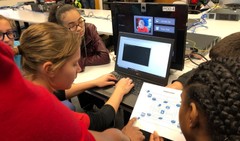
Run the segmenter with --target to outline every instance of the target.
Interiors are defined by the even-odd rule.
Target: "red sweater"
[[[147,27],[145,26],[142,28],[138,28],[138,32],[145,32],[145,33],[149,32]]]
[[[0,42],[0,96],[1,94],[0,103],[0,141],[28,141],[32,140],[36,141],[40,140],[45,141],[51,141],[55,140],[60,141],[87,141],[87,140],[91,141],[95,140],[92,135],[88,131],[89,122],[89,118],[86,114],[82,114],[76,113],[71,111],[62,104],[55,96],[51,94],[45,89],[41,87],[34,85],[23,78],[15,64],[13,60],[13,55],[9,47],[2,42]]]

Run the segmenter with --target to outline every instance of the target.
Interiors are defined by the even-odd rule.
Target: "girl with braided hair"
[[[218,57],[240,57],[240,32],[236,32],[236,33],[231,34],[227,36],[222,39],[217,43],[212,48],[209,53],[210,60]],[[185,73],[180,76],[175,80],[173,80],[172,84],[170,84],[166,87],[168,87],[176,89],[182,90],[184,86],[185,86],[187,81],[192,75],[194,73],[195,69],[193,69],[190,71]]]
[[[240,57],[236,58],[217,58],[205,63],[201,64],[196,70],[191,78],[189,79],[184,88],[181,96],[182,100],[180,109],[179,114],[179,121],[182,132],[185,137],[187,141],[240,141],[240,109],[239,111],[240,103]],[[151,136],[150,141],[159,141],[163,138],[156,137],[156,133]]]

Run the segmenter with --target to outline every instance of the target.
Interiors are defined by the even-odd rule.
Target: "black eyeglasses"
[[[81,17],[80,17],[77,22],[77,24],[70,24],[69,26],[69,30],[74,31],[78,30],[77,29],[77,27],[79,27],[83,28],[85,23],[85,19]]]
[[[1,41],[3,41],[5,37],[6,34],[9,39],[13,39],[17,36],[16,35],[15,31],[8,31],[4,33],[0,32],[0,37]]]

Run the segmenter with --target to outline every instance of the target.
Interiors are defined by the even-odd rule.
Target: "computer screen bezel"
[[[127,32],[134,33],[134,28],[130,31],[131,30],[125,31],[119,30],[119,21],[118,16],[121,14],[128,14],[132,16],[133,17],[134,15],[139,16],[157,16],[157,14],[153,15],[148,15],[149,11],[150,13],[154,12],[159,11],[159,13],[164,12],[161,10],[167,10],[162,8],[164,7],[166,8],[170,8],[174,7],[174,11],[164,11],[166,15],[170,15],[175,18],[176,18],[176,25],[181,27],[175,30],[175,34],[170,36],[174,36],[175,40],[175,43],[173,49],[173,58],[171,64],[171,69],[183,70],[184,66],[185,56],[186,33],[187,35],[187,25],[186,25],[188,17],[188,5],[186,4],[173,4],[151,3],[146,3],[124,2],[113,2],[111,5],[112,22],[113,32],[113,39],[114,49],[115,53],[117,51],[118,35],[119,32]],[[159,36],[162,37],[167,38],[167,36]],[[132,20],[132,23],[127,23],[130,24],[134,24]],[[159,14],[159,17],[161,17],[161,14]],[[127,20],[123,18],[122,20]],[[145,6],[144,8],[142,7]],[[125,21],[128,22],[130,21]]]

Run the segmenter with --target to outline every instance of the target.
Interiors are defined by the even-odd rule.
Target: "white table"
[[[92,80],[105,74],[112,72],[114,70],[115,62],[113,59],[114,55],[113,51],[112,53],[110,53],[111,62],[109,64],[94,66],[86,66],[84,72],[78,73],[77,77],[74,82],[74,83],[78,83],[87,81]]]
[[[206,26],[209,28],[199,27],[196,29],[196,33],[210,35],[218,36],[222,38],[223,38],[235,32],[240,32],[240,21],[232,21],[220,20],[206,19],[207,23]],[[201,17],[201,14],[195,15],[197,14],[189,14],[187,18],[196,19]]]
[[[0,9],[0,14],[8,18],[13,20],[25,22],[32,23],[39,23],[46,22],[48,17],[48,13],[44,13],[36,12],[29,10],[15,9],[17,10],[9,9],[2,9],[1,11]]]
[[[48,20],[48,13],[36,12],[26,9],[15,9],[15,10],[8,8],[10,9],[1,9],[0,11],[0,15],[2,15],[10,19],[17,21],[24,22],[27,26],[27,23],[33,24],[47,22]],[[85,17],[87,23],[93,23],[97,28],[98,33],[101,34],[112,35],[112,28],[111,15],[111,11],[109,10],[96,10],[90,9],[92,10],[86,9],[84,9],[84,10],[87,16],[90,12],[95,14],[94,15],[98,18],[92,17]],[[100,18],[98,17],[106,17],[106,19]],[[107,18],[108,16],[108,20]],[[19,28],[18,30],[20,30]]]
[[[95,25],[97,28],[97,30],[99,34],[112,35],[112,26],[111,15],[111,11],[109,10],[103,10],[87,9],[83,9],[85,14],[84,17],[85,18],[87,23],[91,23]]]
[[[23,22],[25,27],[28,27],[30,22],[32,24],[46,22],[48,17],[48,14],[46,13],[35,12],[27,9],[21,9],[23,8],[17,9],[12,9],[8,8],[10,9],[1,9],[0,11],[0,15],[2,15],[6,17],[15,21],[17,30],[19,35],[21,34],[21,30],[20,23],[18,22]]]

